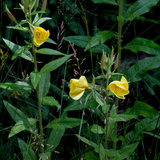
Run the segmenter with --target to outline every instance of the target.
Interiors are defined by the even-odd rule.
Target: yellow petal
[[[44,43],[48,38],[50,34],[49,30],[47,31],[41,27],[35,27],[34,30],[34,44],[37,48],[38,47]]]
[[[79,79],[79,81],[77,83],[77,87],[82,88],[88,88],[89,85],[88,84],[87,80],[85,76],[81,76]]]
[[[121,78],[121,82],[123,82],[128,83],[125,77],[123,75]]]
[[[82,92],[78,94],[72,93],[70,92],[69,94],[72,99],[77,100],[81,98],[84,93],[84,91],[82,91]]]

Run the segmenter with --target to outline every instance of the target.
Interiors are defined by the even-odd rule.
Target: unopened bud
[[[47,3],[47,0],[44,0],[43,3],[41,10],[44,11],[45,11]]]
[[[116,69],[118,67],[119,55],[117,55],[114,67]]]
[[[26,13],[28,9],[28,0],[25,0],[24,9],[25,14]]]
[[[17,23],[15,18],[12,14],[7,7],[7,4],[6,7],[6,11],[8,16],[13,22]]]
[[[114,49],[112,45],[112,50],[110,58],[112,60],[114,57]]]
[[[104,53],[103,53],[101,61],[101,68],[103,69],[104,68],[105,64],[106,57]]]
[[[37,8],[39,4],[39,0],[36,0],[35,4],[35,8]]]

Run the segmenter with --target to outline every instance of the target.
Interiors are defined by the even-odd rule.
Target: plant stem
[[[105,149],[107,149],[108,137],[108,110],[106,113],[106,131],[105,135],[106,133],[105,138]],[[108,87],[109,79],[109,74],[110,70],[108,67],[107,73],[106,86],[106,88]],[[107,106],[108,102],[108,92],[106,89],[106,106]],[[105,156],[105,160],[107,160],[107,156]]]
[[[123,0],[120,0],[119,7],[119,14],[118,18],[119,16],[118,29],[118,62],[117,73],[120,73],[121,56],[121,43],[122,29],[122,21],[121,21],[123,6]],[[117,137],[117,122],[115,122],[114,131],[114,136]],[[116,111],[116,115],[118,112],[118,106],[117,108],[119,99],[116,97],[115,104],[116,108],[117,107]],[[116,147],[117,145],[115,141],[113,144],[113,149],[115,149],[116,151]]]
[[[43,129],[42,120],[42,116],[41,109],[42,105],[40,101],[39,92],[39,83],[36,88],[37,99],[38,105],[38,111],[39,123],[40,137],[40,143],[41,153],[44,153],[43,137]],[[30,33],[31,37],[32,45],[32,51],[34,59],[34,70],[37,71],[38,71],[37,64],[36,55],[34,43],[34,38],[32,33]]]

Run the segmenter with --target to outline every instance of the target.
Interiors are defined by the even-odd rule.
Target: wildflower
[[[129,88],[127,80],[126,81],[125,77],[122,76],[121,81],[114,81],[109,84],[107,88],[108,89],[112,91],[117,97],[121,99],[125,99],[125,97],[124,96],[128,94],[129,94]]]
[[[85,89],[88,88],[89,85],[88,84],[87,80],[85,76],[82,76],[78,79],[71,79],[70,82],[71,86],[70,84],[70,90],[69,94],[72,99],[77,100],[81,98],[84,93]]]
[[[40,27],[35,27],[34,30],[34,44],[37,48],[38,47],[44,43],[48,38],[50,34],[49,30],[46,31],[46,30]]]

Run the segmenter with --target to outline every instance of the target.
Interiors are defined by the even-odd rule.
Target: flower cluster
[[[86,88],[90,88],[89,87],[87,80],[85,76],[82,76],[78,79],[71,79],[70,82],[70,90],[69,94],[72,99],[77,100],[81,98],[84,93]],[[125,99],[125,95],[129,94],[129,86],[127,81],[123,75],[120,81],[117,80],[112,82],[108,85],[107,90],[109,90],[113,92],[119,99]]]

